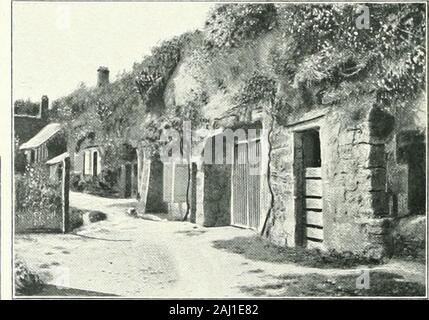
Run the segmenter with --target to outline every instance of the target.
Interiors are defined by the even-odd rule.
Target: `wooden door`
[[[302,139],[302,144],[303,168],[302,172],[304,176],[302,180],[303,184],[304,197],[303,198],[304,202],[302,206],[303,212],[305,243],[308,248],[322,248],[324,238],[323,221],[323,213],[322,208],[323,200],[322,196],[323,192],[323,187],[321,170],[320,139],[318,130],[312,129],[303,132]]]
[[[248,165],[244,163],[247,156],[247,145],[245,144],[240,145],[236,144],[234,147],[234,160],[232,178],[232,199],[233,197],[232,206],[232,224],[238,226],[244,227],[248,227],[247,206],[247,187]]]
[[[253,143],[249,144],[247,141],[234,145],[234,162],[232,170],[232,225],[248,228],[257,229],[259,228],[260,220],[260,173],[254,170],[259,170],[259,164],[256,165],[249,163],[249,157],[259,157],[260,153],[260,142]]]

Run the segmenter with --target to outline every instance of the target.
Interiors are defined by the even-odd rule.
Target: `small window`
[[[91,152],[89,151],[85,151],[84,154],[84,175],[90,175],[92,174],[91,169],[92,169],[91,162]]]

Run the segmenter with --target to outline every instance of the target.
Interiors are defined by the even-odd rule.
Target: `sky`
[[[98,66],[105,66],[109,68],[111,82],[122,71],[131,69],[134,62],[141,61],[144,55],[150,53],[150,48],[164,40],[191,30],[201,29],[212,3],[145,3],[91,2],[57,3],[13,2],[13,99],[30,99],[38,102],[42,95],[48,95],[51,101],[72,92],[82,82],[89,86],[96,85]]]

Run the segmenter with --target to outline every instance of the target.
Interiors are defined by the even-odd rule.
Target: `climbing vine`
[[[258,36],[272,29],[276,22],[276,7],[272,4],[222,4],[214,7],[205,23],[205,34],[206,44],[208,48],[234,48],[240,46],[246,41],[254,39]]]
[[[403,101],[412,101],[425,85],[425,10],[422,4],[367,4],[370,16],[369,28],[358,29],[356,19],[360,13],[358,4],[222,4],[214,7],[208,17],[203,31],[189,33],[164,41],[130,71],[119,75],[115,81],[100,88],[88,88],[82,85],[69,95],[52,102],[51,120],[63,122],[70,130],[75,141],[93,131],[98,140],[114,148],[128,142],[134,146],[140,143],[151,147],[154,153],[159,147],[159,132],[165,127],[181,128],[184,120],[191,120],[194,127],[203,126],[206,122],[203,109],[214,95],[232,95],[235,106],[246,106],[248,110],[263,100],[272,101],[276,117],[285,118],[295,110],[296,105],[328,104],[339,103],[353,96],[358,97],[363,93],[374,93],[382,101],[388,101],[392,105],[404,105]],[[184,57],[192,57],[186,70],[198,83],[199,87],[191,88],[188,98],[177,104],[165,106],[164,95],[167,85]],[[251,45],[257,43],[263,35],[272,37],[271,42],[264,43],[262,51]]]
[[[194,33],[186,33],[182,35],[163,42],[158,46],[153,48],[151,54],[145,58],[142,64],[142,69],[136,77],[135,81],[139,92],[143,100],[151,111],[152,110],[157,107],[162,107],[162,97],[167,83],[178,64],[183,54],[186,47],[195,35]]]
[[[357,94],[364,92],[377,92],[380,100],[406,99],[414,96],[424,83],[425,65],[425,40],[424,5],[396,4],[387,5],[375,4],[368,4],[370,20],[368,28],[358,28],[356,20],[361,12],[358,4],[312,5],[278,5],[278,20],[282,39],[288,38],[286,49],[283,45],[272,51],[275,70],[282,72],[296,88],[303,83],[307,86],[321,84],[324,88],[326,101],[333,102],[348,97],[350,93]],[[288,53],[282,57],[278,53]]]

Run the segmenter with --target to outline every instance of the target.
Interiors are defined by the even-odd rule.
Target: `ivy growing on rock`
[[[135,80],[137,85],[138,90],[143,100],[146,104],[149,110],[154,111],[163,111],[158,109],[163,108],[163,94],[168,81],[172,75],[178,64],[187,46],[191,42],[193,38],[197,36],[198,32],[193,33],[186,33],[182,35],[163,42],[158,46],[153,48],[151,54],[145,58],[142,64],[142,69],[137,76]]]
[[[413,98],[423,86],[425,70],[425,38],[424,5],[396,4],[387,5],[377,4],[368,4],[370,16],[370,24],[368,29],[358,29],[356,20],[360,13],[358,4],[309,5],[277,5],[278,19],[282,37],[288,39],[287,53],[284,57],[275,56],[276,70],[281,70],[295,87],[303,83],[307,85],[322,84],[326,91],[325,98],[329,103],[348,97],[350,93],[358,95],[363,92],[376,92],[381,100],[404,99]],[[278,50],[272,54],[278,54]]]
[[[240,90],[235,97],[235,101],[237,105],[251,107],[257,104],[261,101],[273,102],[276,96],[276,82],[272,79],[266,76],[255,72],[246,80]]]
[[[164,41],[130,71],[119,75],[117,80],[101,88],[89,88],[81,86],[71,94],[54,102],[51,114],[54,121],[61,121],[69,128],[74,142],[93,131],[98,142],[114,149],[124,144],[149,146],[155,153],[158,147],[160,131],[166,126],[180,128],[184,120],[191,120],[194,126],[205,125],[204,106],[213,101],[233,101],[233,105],[251,108],[261,101],[272,101],[277,117],[286,118],[298,108],[314,107],[318,105],[342,104],[346,99],[357,99],[363,94],[372,94],[377,96],[380,102],[387,102],[392,107],[407,108],[425,88],[425,7],[420,4],[369,4],[370,22],[368,29],[359,29],[356,25],[356,20],[360,13],[358,4],[219,4],[210,12],[203,31],[189,33]],[[197,84],[191,89],[188,97],[177,104],[175,98],[167,107],[164,96],[167,87],[176,72],[186,72]],[[177,69],[185,59],[186,69]],[[222,96],[228,99],[213,99]]]
[[[206,44],[208,48],[235,48],[241,46],[245,42],[254,39],[260,35],[269,31],[276,25],[276,7],[272,4],[222,4],[214,7],[205,23],[205,34]]]

